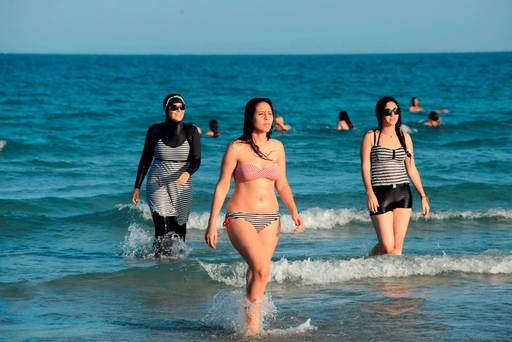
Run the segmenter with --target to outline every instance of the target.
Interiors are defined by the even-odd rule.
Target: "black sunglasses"
[[[181,110],[185,111],[186,107],[185,108],[185,104],[183,104],[179,106],[178,106],[175,104],[171,104],[170,106],[169,104],[168,110],[173,111],[177,111],[181,109]]]
[[[395,109],[391,109],[385,108],[383,111],[383,115],[386,116],[391,116],[394,112],[396,115],[400,115],[400,109],[397,107],[393,108]]]

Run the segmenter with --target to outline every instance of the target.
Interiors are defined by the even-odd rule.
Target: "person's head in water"
[[[259,147],[254,143],[252,135],[254,133],[265,133],[268,141],[271,136],[272,131],[273,117],[274,112],[272,103],[269,98],[253,98],[247,102],[244,112],[244,123],[242,136],[238,139],[251,145],[251,147],[256,154],[261,158],[269,160],[259,149]]]
[[[419,106],[419,101],[418,97],[412,97],[411,100],[411,106],[415,107]]]
[[[339,112],[339,121],[345,121],[350,130],[351,129],[353,128],[353,124],[352,124],[347,112],[343,110]]]
[[[163,109],[166,115],[166,122],[172,122],[177,123],[182,121],[184,117],[186,107],[184,98],[179,94],[173,93],[166,96],[163,101]]]
[[[431,111],[428,116],[428,120],[427,125],[435,127],[437,127],[441,124],[441,120],[439,116],[439,113],[435,111]]]
[[[217,120],[214,119],[209,121],[209,126],[210,130],[211,131],[207,132],[207,136],[216,137],[220,136],[219,135],[218,123]]]
[[[375,112],[378,123],[378,127],[382,132],[382,129],[394,126],[395,131],[398,138],[407,155],[410,156],[410,154],[407,149],[404,135],[401,129],[402,122],[401,121],[401,117],[402,113],[398,102],[393,97],[385,96],[378,100],[376,106]]]

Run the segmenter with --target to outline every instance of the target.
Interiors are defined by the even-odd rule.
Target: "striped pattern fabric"
[[[188,168],[189,164],[188,159],[190,148],[189,144],[187,140],[181,145],[174,148],[166,145],[160,140],[156,143],[154,159],[148,177],[146,187],[148,203],[152,212],[156,212],[161,216],[175,216],[179,225],[185,224],[188,220],[192,204],[192,187],[191,176],[185,185],[178,185],[176,181],[183,172]]]
[[[256,230],[260,230],[265,228],[276,220],[280,219],[280,212],[269,214],[260,214],[241,212],[237,212],[235,213],[227,213],[226,216],[227,222],[228,224],[230,219],[243,219],[248,222],[251,223]]]
[[[372,186],[382,186],[409,183],[405,166],[405,161],[406,155],[405,150],[401,147],[397,149],[391,149],[375,145],[371,149],[371,180]]]

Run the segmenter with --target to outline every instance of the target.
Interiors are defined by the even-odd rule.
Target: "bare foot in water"
[[[260,334],[260,304],[258,300],[254,302],[248,302],[246,310],[246,336],[254,336]]]

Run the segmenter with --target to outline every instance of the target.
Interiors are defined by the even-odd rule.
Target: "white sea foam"
[[[348,260],[314,260],[308,259],[304,260],[290,261],[284,258],[278,261],[272,262],[270,281],[278,283],[292,282],[307,285],[337,283],[358,279],[369,278],[405,277],[414,276],[433,276],[446,273],[456,272],[480,274],[512,274],[512,255],[486,253],[482,255],[468,256],[415,256],[395,257],[389,256],[366,258],[355,258]],[[201,265],[211,279],[230,286],[241,287],[245,286],[245,277],[246,267],[245,263],[226,264],[222,263],[208,263],[200,262]]]
[[[512,210],[510,210],[499,208],[492,208],[486,210],[476,211],[478,210],[459,211],[451,210],[447,211],[433,212],[430,215],[430,219],[435,220],[450,220],[454,219],[467,220],[490,219],[497,219],[512,220]],[[421,215],[419,213],[414,215],[417,220]]]
[[[308,332],[317,330],[317,327],[311,324],[311,320],[309,317],[305,322],[295,327],[292,327],[284,329],[273,329],[267,330],[263,335],[280,336],[302,334],[303,334]]]
[[[303,220],[305,229],[310,230],[329,230],[339,228],[349,224],[360,223],[370,223],[371,221],[367,211],[352,208],[332,209],[310,208],[301,212],[301,216]],[[420,221],[429,220],[433,221],[456,220],[468,221],[469,220],[512,220],[512,210],[499,208],[493,208],[485,210],[475,210],[459,211],[455,210],[441,211],[435,211],[431,212],[429,218],[425,219],[419,212],[412,213],[412,221]],[[187,227],[191,229],[206,230],[208,224],[209,212],[198,213],[194,212],[190,215]],[[137,212],[146,220],[151,221],[151,213],[148,205],[142,201],[139,205],[135,206],[128,204],[116,204],[117,210],[128,210]],[[281,216],[281,230],[285,233],[292,233],[295,227],[290,215],[284,212]],[[217,227],[221,227],[223,220],[222,213],[217,220]]]
[[[116,204],[115,207],[116,208],[120,211],[126,210],[133,211],[140,214],[145,220],[152,220],[152,218],[151,211],[149,207],[145,202],[141,200],[138,205],[128,204]]]
[[[153,239],[153,234],[145,230],[140,226],[136,224],[133,224],[128,227],[128,232],[120,246],[123,252],[123,256],[127,257],[138,258],[145,258],[153,255],[153,250],[152,246],[154,238]]]
[[[120,246],[123,252],[123,256],[130,258],[151,258],[155,257],[153,247],[154,240],[153,231],[150,232],[144,229],[140,226],[136,224],[133,224],[128,227],[128,232]],[[170,237],[165,237],[165,241],[169,247],[168,255],[160,256],[161,259],[184,259],[189,255],[192,249],[183,241],[177,236]]]
[[[3,150],[3,149],[7,143],[8,142],[4,140],[0,140],[0,151]]]

